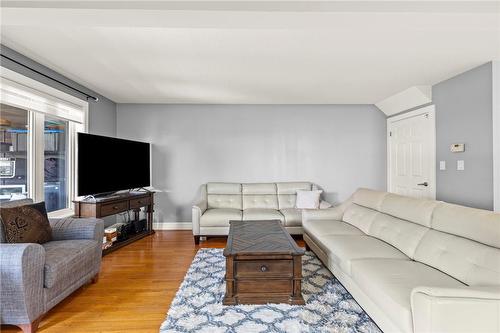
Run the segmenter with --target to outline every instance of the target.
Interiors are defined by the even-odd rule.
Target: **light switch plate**
[[[440,161],[439,164],[439,170],[446,170],[446,161]]]
[[[464,160],[457,160],[457,169],[458,171],[462,171],[465,170]]]

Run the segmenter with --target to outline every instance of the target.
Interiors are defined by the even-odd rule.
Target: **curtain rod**
[[[87,97],[87,100],[91,99],[96,102],[99,100],[98,97],[94,96],[88,94],[61,81],[43,73],[24,64],[14,59],[3,54],[0,54],[3,58],[7,59],[33,72],[53,81],[68,88],[81,94]]]

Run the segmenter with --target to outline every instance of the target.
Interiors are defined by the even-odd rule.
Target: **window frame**
[[[27,174],[28,196],[36,202],[45,201],[44,177],[44,143],[45,115],[68,121],[67,168],[67,208],[48,213],[49,217],[55,218],[71,216],[74,214],[74,206],[72,201],[76,198],[77,191],[76,154],[76,142],[77,132],[88,132],[88,102],[80,99],[18,73],[0,66],[0,80],[21,88],[10,91],[3,89],[1,84],[0,103],[6,104],[27,110],[28,114],[28,155]]]

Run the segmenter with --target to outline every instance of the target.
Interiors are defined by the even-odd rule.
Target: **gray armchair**
[[[102,252],[101,248],[103,235],[103,221],[98,219],[85,219],[65,218],[63,219],[50,219],[53,240],[42,245],[30,243],[12,244],[4,243],[3,231],[0,230],[0,286],[1,312],[0,323],[16,325],[22,328],[24,332],[36,332],[41,316],[77,289],[90,281],[96,283],[100,268]]]

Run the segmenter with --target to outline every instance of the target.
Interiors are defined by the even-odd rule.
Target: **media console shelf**
[[[154,192],[128,192],[118,194],[108,197],[89,200],[79,200],[73,201],[75,206],[75,217],[88,217],[101,218],[111,216],[131,210],[134,212],[135,220],[139,220],[139,215],[141,208],[145,207],[146,215],[146,229],[139,233],[132,235],[124,240],[116,242],[110,247],[102,251],[104,255],[144,237],[155,233],[152,228],[153,220]]]

